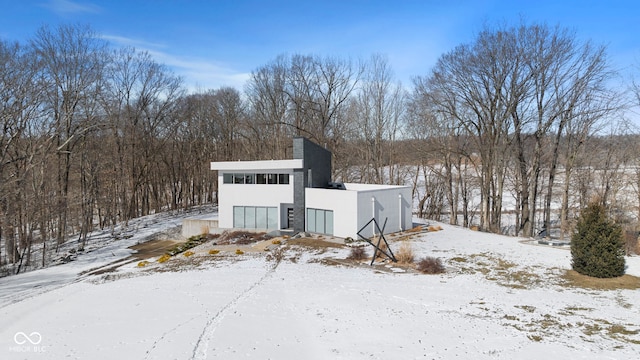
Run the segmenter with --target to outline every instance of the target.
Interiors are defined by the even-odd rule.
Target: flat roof
[[[210,168],[211,170],[234,171],[246,171],[269,170],[284,170],[303,169],[303,159],[291,159],[289,160],[271,160],[249,161],[235,161],[211,162]]]
[[[409,186],[401,185],[389,185],[373,184],[351,183],[344,183],[346,190],[357,191],[379,190],[390,189],[405,188],[409,188]]]

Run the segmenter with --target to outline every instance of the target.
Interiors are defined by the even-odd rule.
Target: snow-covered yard
[[[640,290],[595,290],[570,287],[561,277],[570,266],[569,250],[522,243],[521,239],[481,233],[442,224],[443,231],[414,234],[409,240],[417,257],[438,256],[448,268],[442,275],[425,275],[395,267],[372,267],[331,260],[347,258],[349,248],[322,248],[285,245],[270,252],[247,252],[241,256],[229,251],[210,256],[204,249],[190,257],[179,256],[164,263],[138,267],[136,262],[125,263],[114,272],[89,274],[85,271],[120,259],[131,251],[121,247],[135,242],[138,235],[123,242],[112,242],[65,265],[0,279],[0,359],[431,359],[541,359],[640,359]],[[640,257],[627,258],[628,274],[640,276]],[[144,229],[166,226],[166,220]]]

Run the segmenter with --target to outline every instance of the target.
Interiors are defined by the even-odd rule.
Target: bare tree
[[[158,167],[162,163],[159,158],[166,143],[170,138],[177,125],[178,118],[175,114],[177,102],[183,93],[181,79],[172,74],[166,67],[153,61],[149,54],[137,52],[133,49],[123,49],[115,53],[109,72],[109,81],[105,93],[105,107],[110,124],[111,137],[115,143],[116,155],[114,172],[119,173],[119,179],[125,182],[119,185],[119,198],[124,207],[121,213],[124,220],[147,214],[152,210],[159,210],[165,202],[164,195],[160,190],[164,188],[163,183],[156,183],[162,180],[162,170]]]
[[[611,91],[604,85],[613,75],[607,65],[604,48],[576,42],[574,35],[566,30],[539,25],[522,25],[512,28],[484,29],[471,45],[462,45],[440,58],[431,76],[423,81],[425,93],[430,94],[436,112],[453,119],[474,139],[474,149],[479,152],[481,163],[480,184],[481,204],[481,227],[493,231],[501,230],[501,216],[506,170],[510,163],[515,163],[518,171],[512,184],[517,187],[516,193],[518,208],[517,231],[532,236],[537,212],[536,205],[542,185],[540,181],[543,165],[548,165],[549,173],[545,203],[545,227],[549,228],[551,200],[559,158],[561,141],[567,134],[566,129],[568,122],[579,116],[588,116],[595,121],[602,119],[616,109]],[[548,164],[541,163],[545,157],[549,158]]]
[[[0,124],[3,130],[0,140],[0,251],[4,242],[9,262],[14,263],[19,260],[21,265],[26,251],[27,263],[30,259],[32,246],[37,225],[41,226],[40,231],[43,247],[45,246],[46,233],[41,216],[46,209],[37,199],[34,192],[30,191],[30,177],[38,164],[42,164],[41,159],[50,138],[45,125],[40,125],[42,93],[41,88],[37,83],[36,63],[33,57],[25,47],[0,41]],[[0,253],[0,265],[4,262]]]
[[[404,111],[404,92],[401,85],[393,83],[393,74],[387,59],[381,55],[377,54],[372,56],[370,60],[365,67],[365,71],[357,97],[359,112],[358,125],[361,141],[367,145],[366,160],[369,168],[366,172],[365,181],[379,183],[394,183],[394,175],[399,159],[394,157],[394,144],[399,132]],[[388,166],[388,175],[384,172]]]
[[[57,210],[58,214],[57,235],[58,244],[64,242],[67,234],[70,179],[73,153],[85,134],[95,127],[94,119],[96,118],[94,102],[102,87],[102,77],[106,56],[106,45],[88,26],[63,26],[53,29],[46,26],[39,29],[30,44],[40,63],[43,80],[47,90],[46,105],[50,113],[50,118],[56,129],[56,143],[58,163],[57,174]]]
[[[251,135],[255,141],[254,144],[264,144],[260,153],[268,159],[287,158],[287,149],[290,145],[290,139],[294,131],[295,126],[288,115],[292,99],[287,93],[289,73],[289,61],[284,55],[280,55],[272,62],[253,71],[250,79],[245,87],[245,91],[251,110],[251,120],[247,125]]]
[[[480,177],[481,211],[480,228],[497,232],[500,228],[506,159],[507,150],[509,143],[508,135],[511,131],[510,112],[519,94],[510,90],[509,86],[518,81],[517,76],[520,62],[513,60],[516,52],[513,33],[484,30],[472,46],[462,45],[440,58],[428,80],[428,92],[439,96],[431,98],[437,111],[454,120],[470,135],[475,144],[474,148],[479,152],[482,163]]]

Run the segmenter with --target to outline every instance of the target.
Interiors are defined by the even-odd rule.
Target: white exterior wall
[[[357,220],[357,192],[351,191],[331,189],[313,188],[305,188],[305,207],[318,209],[329,210],[333,210],[333,235],[340,237],[350,237],[357,239],[358,224]],[[308,219],[305,218],[305,229]],[[307,213],[305,208],[305,217]]]
[[[255,206],[278,207],[278,228],[282,228],[282,210],[280,205],[286,203],[293,204],[293,171],[280,169],[247,169],[242,170],[219,171],[218,180],[218,186],[219,228],[233,228],[233,206]],[[242,173],[243,171],[247,173],[270,173],[289,174],[289,184],[224,184],[223,179],[224,173]]]
[[[387,219],[385,233],[390,233],[408,229],[412,227],[411,199],[411,188],[404,186],[388,186],[346,183],[345,186],[347,190],[323,189],[306,188],[306,207],[334,211],[334,236],[358,238],[357,231],[374,217],[382,229],[386,217]],[[363,230],[362,235],[366,237],[372,237],[374,226],[373,224]],[[375,209],[373,204],[372,197],[375,201]]]

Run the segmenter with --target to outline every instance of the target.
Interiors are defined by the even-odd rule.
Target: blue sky
[[[607,45],[613,66],[627,74],[632,64],[640,64],[640,2],[631,0],[619,1],[562,1],[470,0],[466,1],[398,0],[383,1],[379,0],[262,0],[172,0],[0,0],[0,40],[26,42],[41,25],[88,24],[116,46],[129,45],[148,51],[160,62],[166,64],[176,73],[184,77],[186,86],[193,90],[233,86],[241,89],[252,70],[271,61],[280,54],[312,54],[364,60],[374,53],[381,53],[388,57],[398,80],[410,87],[412,76],[427,75],[439,56],[460,44],[470,42],[485,23],[492,24],[500,23],[517,24],[522,17],[525,21],[564,26],[575,31],[578,38]]]

